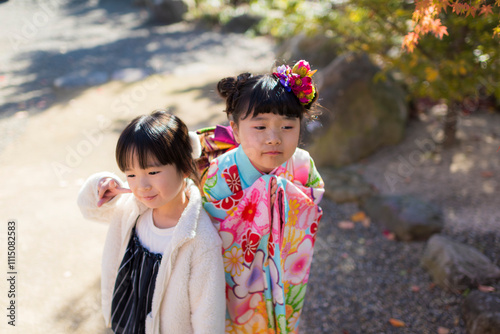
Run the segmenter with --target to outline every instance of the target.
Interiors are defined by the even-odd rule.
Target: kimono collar
[[[235,157],[236,163],[238,167],[240,179],[242,184],[243,188],[246,188],[252,185],[255,181],[261,177],[266,174],[260,171],[252,164],[247,156],[244,152],[241,146],[238,146],[235,150]],[[286,167],[287,162],[285,162],[280,166],[279,166],[269,173],[267,175],[276,175],[276,172],[282,168],[282,167]]]

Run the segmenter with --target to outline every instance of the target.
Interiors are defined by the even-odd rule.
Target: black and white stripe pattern
[[[142,246],[134,228],[132,231],[132,235],[117,275],[112,301],[111,316],[111,320],[112,328],[115,333],[126,334],[141,334],[145,333],[145,322],[147,315],[151,310],[152,301],[156,278],[161,261],[161,254],[150,253],[147,249]]]

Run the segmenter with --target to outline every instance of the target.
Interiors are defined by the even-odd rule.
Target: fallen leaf
[[[447,328],[439,326],[437,332],[439,334],[447,334],[451,331]]]
[[[388,240],[395,240],[395,233],[391,232],[387,230],[385,230],[384,229],[383,234]]]
[[[418,292],[420,291],[420,287],[416,285],[412,285],[414,286],[411,286],[411,291],[414,292]]]
[[[366,214],[362,211],[359,211],[351,216],[351,220],[354,222],[360,222],[367,218]]]
[[[482,177],[485,178],[489,178],[493,176],[494,175],[492,171],[482,171],[481,174]]]
[[[478,288],[479,291],[484,292],[494,292],[495,290],[495,288],[491,286],[489,286],[479,285]]]
[[[349,221],[342,221],[338,223],[338,227],[342,229],[354,229],[355,225],[353,222]]]
[[[369,217],[366,217],[362,222],[363,227],[367,228],[370,227],[371,223],[371,221]]]
[[[402,321],[397,319],[391,318],[389,320],[390,324],[394,327],[405,327],[405,323]]]

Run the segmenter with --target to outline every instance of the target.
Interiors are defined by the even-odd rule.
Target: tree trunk
[[[444,123],[444,131],[443,148],[449,148],[454,146],[457,144],[457,140],[456,136],[458,119],[459,113],[459,103],[453,101],[449,103],[447,112],[445,116]]]

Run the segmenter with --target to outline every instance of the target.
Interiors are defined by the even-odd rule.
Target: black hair
[[[149,115],[145,115],[139,116],[132,120],[122,132],[118,140],[116,148],[116,161],[121,171],[124,172],[132,166],[134,153],[137,154],[140,169],[146,169],[148,165],[148,158],[152,156],[162,165],[174,164],[178,172],[185,173],[198,184],[199,178],[196,166],[192,157],[192,147],[187,127],[181,119],[174,115],[170,114],[164,110],[155,110]]]
[[[317,97],[317,91],[311,103],[303,106],[292,91],[287,91],[275,74],[267,74],[254,76],[249,72],[240,74],[236,77],[227,77],[219,81],[217,86],[218,94],[226,100],[226,110],[227,116],[237,123],[240,119],[244,119],[249,116],[254,117],[259,114],[272,113],[302,119],[304,115],[309,115],[311,108]]]

